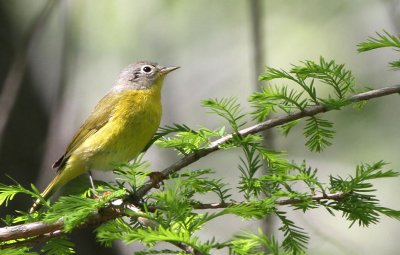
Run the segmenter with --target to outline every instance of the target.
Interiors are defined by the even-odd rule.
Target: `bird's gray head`
[[[124,69],[120,74],[114,85],[116,89],[126,88],[133,89],[148,89],[156,85],[160,85],[167,74],[179,68],[180,67],[164,67],[156,63],[144,61],[141,61],[136,63],[131,64]]]

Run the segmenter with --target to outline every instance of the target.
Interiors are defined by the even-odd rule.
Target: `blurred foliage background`
[[[264,66],[288,68],[292,64],[306,59],[317,60],[321,56],[345,64],[355,75],[358,86],[376,88],[399,83],[399,72],[390,71],[387,62],[396,59],[396,52],[384,50],[363,54],[356,53],[356,44],[384,29],[393,34],[400,33],[400,3],[394,0],[338,0],[334,1],[312,0],[303,1],[177,0],[114,0],[87,0],[43,1],[16,0],[0,2],[0,182],[11,183],[6,174],[27,186],[32,182],[42,190],[54,175],[51,165],[62,153],[73,134],[100,98],[107,92],[120,70],[128,64],[140,60],[152,60],[164,65],[177,65],[183,67],[167,78],[163,91],[163,124],[183,123],[195,128],[202,126],[217,127],[222,122],[214,116],[208,115],[200,105],[202,99],[235,96],[249,109],[246,103],[247,97],[260,86],[256,79]],[[400,170],[399,146],[400,102],[395,95],[370,102],[359,112],[352,109],[330,113],[326,116],[335,122],[337,133],[331,147],[321,153],[307,153],[300,129],[285,138],[273,132],[273,143],[276,149],[288,151],[290,159],[298,161],[305,159],[312,165],[320,169],[320,179],[327,179],[329,174],[345,174],[353,171],[356,163],[383,160],[391,163],[390,168]],[[399,223],[392,219],[383,218],[380,224],[367,229],[356,227],[349,229],[347,223],[338,216],[333,218],[325,211],[316,210],[305,215],[294,211],[290,215],[311,234],[309,254],[396,254],[400,246],[397,239],[400,234]],[[214,154],[196,164],[190,168],[212,167],[234,186],[238,160],[236,151]],[[74,234],[78,254],[130,254],[141,245],[116,244],[114,249],[105,249],[95,244],[91,229]],[[221,241],[243,228],[256,229],[261,222],[246,223],[234,217],[216,223],[200,234],[205,236],[216,235]],[[399,209],[400,180],[377,183],[382,205]],[[153,147],[146,155],[155,170],[160,170],[174,162],[177,157],[174,152]],[[26,210],[31,203],[22,197],[17,202],[13,201],[13,209]],[[112,178],[112,174],[98,174],[94,177],[101,179]],[[268,228],[273,230],[279,228],[271,222]]]

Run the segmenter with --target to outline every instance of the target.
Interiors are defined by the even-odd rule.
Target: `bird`
[[[129,65],[122,70],[109,92],[100,100],[91,113],[78,130],[67,147],[64,154],[51,166],[57,169],[56,175],[40,195],[45,199],[49,199],[54,192],[73,179],[92,170],[98,170],[109,171],[114,169],[113,163],[126,162],[133,159],[139,155],[150,141],[160,124],[162,114],[161,91],[164,79],[169,73],[179,68],[175,66],[165,67],[153,62],[145,61],[140,61]],[[39,198],[31,207],[30,214],[39,209],[41,205]]]

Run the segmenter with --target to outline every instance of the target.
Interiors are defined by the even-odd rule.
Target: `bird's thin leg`
[[[94,191],[95,189],[94,184],[92,176],[92,173],[89,169],[88,173],[91,186]]]
[[[92,173],[89,169],[88,174],[92,190],[92,195],[93,193],[94,197],[98,197],[98,195],[95,189],[94,183],[92,175]]]

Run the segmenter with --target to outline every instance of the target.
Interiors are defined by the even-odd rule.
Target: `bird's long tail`
[[[55,177],[45,189],[41,194],[42,197],[47,200],[54,192],[64,184],[64,182],[63,180],[65,177],[63,173],[65,171],[59,171],[57,175]],[[41,200],[39,199],[37,199],[32,206],[29,211],[29,213],[32,213],[38,210],[42,207]]]

